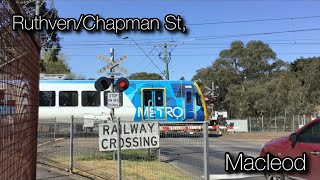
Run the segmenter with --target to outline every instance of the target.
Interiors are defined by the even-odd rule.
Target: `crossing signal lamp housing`
[[[117,88],[119,92],[123,92],[124,91],[129,87],[129,83],[128,79],[124,78],[119,78],[116,83],[116,88]]]
[[[110,79],[105,77],[100,77],[95,83],[95,89],[98,91],[103,91],[108,89],[111,84],[112,83]]]
[[[95,83],[95,89],[98,91],[104,91],[108,89],[113,82],[113,79],[110,79],[106,77],[100,77]],[[115,89],[116,89],[120,92],[122,92],[126,90],[129,86],[129,82],[128,79],[122,77],[118,79],[115,85]]]

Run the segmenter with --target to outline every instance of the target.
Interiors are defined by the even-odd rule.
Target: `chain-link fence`
[[[20,30],[12,31],[12,18],[13,14],[21,15],[25,17],[29,17],[23,10],[22,6],[19,1],[13,0],[0,0],[0,140],[0,179],[6,180],[11,179],[36,179],[36,160],[38,109],[39,64],[40,48],[37,34],[32,32],[25,32]]]
[[[202,179],[206,173],[207,163],[205,154],[208,147],[208,136],[204,136],[203,127],[204,123],[200,122],[198,123],[158,123],[158,127],[160,139],[159,142],[159,148],[145,149],[129,149],[121,150],[122,179]],[[38,153],[38,161],[44,163],[61,168],[71,170],[75,173],[77,173],[98,179],[117,179],[118,174],[117,167],[117,156],[116,151],[99,151],[99,123],[94,123],[92,127],[84,127],[85,122],[89,119],[82,119],[74,118],[72,131],[71,135],[71,119],[67,122],[58,122],[53,119],[39,120]]]
[[[292,132],[298,129],[313,119],[311,116],[301,115],[287,115],[289,116],[284,116],[264,117],[265,116],[259,117],[249,117],[248,120],[248,124],[249,132]]]
[[[50,119],[43,119],[39,120],[38,127],[38,148],[37,161],[41,163],[48,164],[61,168],[65,169],[69,169],[69,165],[61,163],[59,158],[64,157],[69,157],[70,153],[69,148],[70,145],[68,144],[70,136],[70,122],[57,122],[55,118]]]

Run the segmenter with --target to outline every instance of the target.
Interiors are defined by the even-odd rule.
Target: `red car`
[[[299,179],[316,180],[320,179],[320,169],[318,169],[320,166],[320,118],[316,118],[293,133],[287,137],[278,138],[270,141],[263,145],[261,151],[261,156],[265,158],[267,153],[270,153],[270,155],[284,159],[289,157],[292,159],[299,157],[301,157],[303,153],[306,153],[306,158],[305,164],[306,170],[305,172],[291,171],[287,172],[283,170],[281,173],[277,172],[265,172],[266,179],[285,179],[289,178],[294,179]]]

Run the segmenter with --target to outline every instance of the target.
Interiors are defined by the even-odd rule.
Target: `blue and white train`
[[[142,121],[153,120],[171,122],[194,121],[201,121],[208,120],[208,116],[204,97],[199,87],[196,82],[188,81],[154,80],[130,80],[130,85],[128,89],[123,92],[123,106],[119,108],[115,108],[115,117],[127,121]],[[110,119],[110,110],[107,106],[107,93],[110,88],[107,91],[101,92],[96,91],[94,86],[95,80],[40,80],[40,88],[39,119],[56,118],[57,121],[64,121],[69,120],[72,115],[76,118],[83,118]]]

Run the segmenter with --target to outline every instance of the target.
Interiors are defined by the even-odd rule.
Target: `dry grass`
[[[169,164],[158,161],[136,161],[122,160],[122,175],[123,179],[132,180],[130,179],[153,180],[159,179],[168,180],[173,180],[188,179],[188,177],[182,172],[173,166]],[[74,169],[75,173],[93,177],[96,179],[104,178],[102,179],[117,179],[117,161],[111,160],[103,160],[105,159],[98,160],[94,159],[92,160],[75,160],[75,168]],[[68,156],[64,158],[56,158],[51,160],[61,163],[65,165],[69,165],[69,161]]]
[[[227,134],[225,136],[238,138],[253,139],[269,139],[281,137],[288,136],[292,133],[288,132],[258,132],[255,132],[251,133],[239,133],[231,134],[233,133]]]

